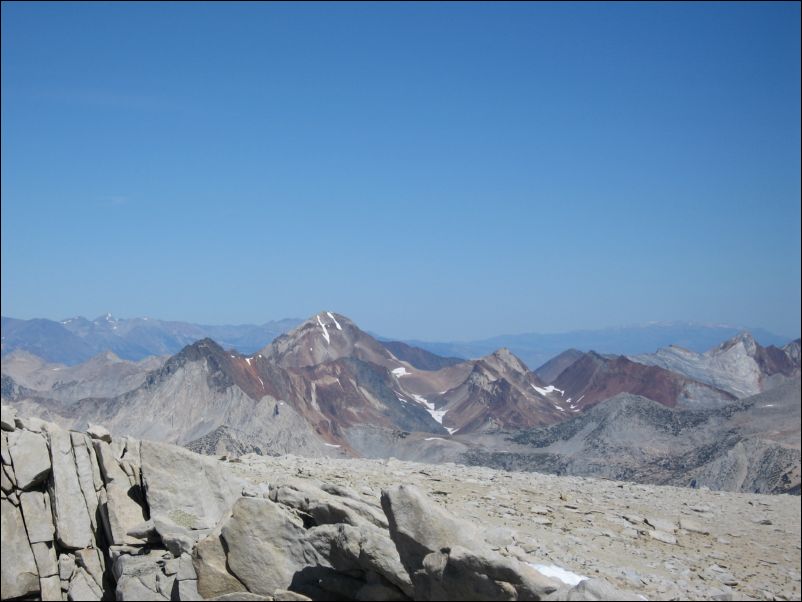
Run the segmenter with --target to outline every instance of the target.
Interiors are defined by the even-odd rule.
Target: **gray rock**
[[[189,554],[182,554],[179,559],[179,566],[177,574],[177,578],[181,581],[186,580],[197,580],[197,574],[194,568],[192,558]]]
[[[197,588],[197,580],[178,580],[178,599],[184,601],[202,601],[203,599],[200,595]]]
[[[388,528],[387,520],[379,507],[372,505],[354,496],[338,497],[327,492],[324,488],[343,493],[349,490],[324,484],[319,488],[300,480],[296,480],[291,483],[278,488],[269,496],[272,500],[312,515],[317,525],[344,523],[356,526],[368,523],[384,529]]]
[[[143,543],[141,539],[128,534],[130,530],[144,522],[144,509],[133,499],[134,495],[138,497],[137,488],[131,486],[127,479],[112,481],[106,485],[106,496],[105,503],[101,503],[101,511],[110,531],[108,535],[111,543],[115,545],[121,545]]]
[[[62,600],[61,582],[57,575],[40,578],[40,599],[45,602],[61,602]]]
[[[86,572],[101,589],[103,586],[103,581],[104,565],[102,557],[97,549],[91,548],[77,550],[75,553],[75,561],[77,565],[86,571]]]
[[[646,599],[641,596],[632,592],[624,590],[619,590],[604,580],[598,579],[588,579],[582,581],[575,586],[564,586],[555,592],[542,599],[552,601],[637,601]]]
[[[54,529],[49,502],[49,496],[38,491],[23,492],[20,496],[20,503],[28,535],[28,539],[32,544],[40,542],[51,542],[54,538]]]
[[[39,575],[42,578],[58,575],[58,565],[55,550],[52,544],[45,542],[38,542],[31,545],[32,550]]]
[[[2,461],[2,463],[10,467],[12,463],[10,455],[8,451],[8,432],[4,431],[0,431],[0,458]]]
[[[191,554],[196,541],[191,531],[172,522],[164,519],[156,519],[154,522],[155,528],[164,545],[175,557],[179,557],[183,554]]]
[[[240,495],[244,481],[224,472],[217,460],[197,455],[187,450],[165,444],[143,441],[140,449],[142,468],[142,477],[152,517],[169,521],[189,529],[213,528]]]
[[[308,566],[323,565],[323,560],[316,551],[306,540],[306,532],[301,519],[270,500],[261,498],[239,498],[232,508],[232,516],[223,524],[221,535],[226,544],[228,565],[233,573],[251,592],[269,596],[277,589],[287,589],[293,582],[294,575]]]
[[[85,446],[90,457],[90,467],[92,471],[92,476],[94,487],[96,492],[102,488],[104,484],[101,472],[100,471],[99,463],[95,449],[92,441],[88,436],[84,435],[84,440]]]
[[[669,544],[675,545],[677,542],[676,538],[673,534],[664,532],[656,529],[648,531],[650,537],[656,540]]]
[[[246,591],[245,586],[227,570],[226,555],[220,536],[220,529],[216,529],[210,535],[198,542],[193,551],[193,565],[198,578],[197,587],[200,595],[205,599],[211,599],[217,596],[228,594],[233,594]]]
[[[93,439],[104,441],[111,444],[112,438],[110,432],[102,426],[90,423],[89,422],[86,432],[89,436]]]
[[[116,594],[116,600],[169,600],[173,582],[174,576],[168,577],[161,570],[162,551],[153,550],[149,553],[136,556],[120,555],[113,563],[113,574],[117,581]]]
[[[514,545],[516,538],[516,534],[515,530],[505,527],[497,527],[484,532],[485,541],[496,549]]]
[[[89,575],[81,568],[77,568],[69,585],[68,596],[68,600],[73,601],[100,601],[103,595],[103,592]]]
[[[9,451],[13,464],[17,488],[27,490],[37,486],[41,482],[45,480],[50,472],[51,466],[51,460],[46,441],[43,435],[24,430],[20,430],[8,435]]]
[[[60,430],[50,433],[53,476],[50,488],[53,515],[55,519],[56,537],[61,546],[68,549],[77,549],[89,547],[94,543],[93,534],[85,500],[79,482],[69,434]]]
[[[3,404],[0,408],[0,428],[5,431],[14,431],[16,428],[15,422],[16,410]]]
[[[345,524],[325,525],[312,528],[308,533],[309,542],[337,571],[350,574],[354,571],[372,572],[383,577],[406,595],[411,597],[413,593],[412,584],[408,574],[401,563],[397,550],[384,530],[368,525],[358,528]]]
[[[0,513],[2,538],[0,542],[0,550],[2,554],[2,561],[0,565],[0,596],[4,599],[35,595],[39,590],[39,578],[34,556],[28,541],[24,523],[20,510],[6,500],[0,500]]]
[[[76,465],[76,469],[80,486],[86,503],[93,531],[97,529],[97,521],[98,499],[94,484],[93,475],[93,470],[91,466],[92,459],[86,446],[86,442],[84,436],[79,433],[71,433],[71,439]]]
[[[470,523],[458,520],[436,503],[428,498],[416,487],[409,485],[399,485],[382,491],[381,503],[388,520],[391,537],[397,548],[402,563],[411,575],[423,565],[423,559],[432,552],[438,552],[444,548],[458,545],[468,548],[474,547],[477,541],[483,541],[476,528]]]
[[[105,484],[116,482],[120,485],[129,484],[128,477],[125,472],[119,464],[118,457],[109,443],[99,440],[93,440],[92,443],[103,480]]]
[[[12,492],[16,487],[15,479],[11,465],[2,465],[2,469],[0,471],[0,488],[5,494]]]
[[[485,550],[478,553],[459,546],[427,555],[420,570],[413,575],[416,600],[538,600],[558,590],[560,583],[549,579],[527,565],[511,559],[505,558],[494,552]]]
[[[130,528],[126,533],[127,535],[140,540],[149,540],[158,537],[153,519],[149,519],[139,523]]]
[[[73,574],[75,567],[75,559],[73,555],[63,553],[59,555],[58,560],[59,576],[61,580],[70,580]]]

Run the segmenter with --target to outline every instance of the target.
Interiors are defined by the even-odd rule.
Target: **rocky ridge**
[[[225,462],[170,445],[128,438],[113,439],[103,427],[92,426],[87,433],[69,432],[41,420],[17,418],[11,408],[3,407],[2,503],[2,599],[34,597],[44,600],[178,600],[233,599],[288,600],[565,599],[576,589],[548,577],[522,561],[497,553],[478,530],[439,507],[414,486],[400,485],[382,490],[380,501],[335,484],[300,478],[269,485],[261,474],[255,479],[248,472],[249,464]],[[607,583],[597,582],[595,588],[621,595]]]
[[[254,600],[538,600],[644,599],[666,595],[704,599],[799,596],[799,498],[720,494],[650,487],[585,479],[499,473],[490,469],[380,461],[265,457],[251,454],[221,460],[162,443],[111,437],[103,427],[92,426],[87,433],[70,432],[40,420],[16,417],[12,408],[2,407],[2,598],[153,600],[249,599]]]
[[[660,367],[709,385],[726,391],[739,398],[757,394],[767,390],[786,380],[800,375],[800,344],[798,339],[780,348],[771,345],[766,347],[760,345],[751,334],[744,332],[703,353],[699,353],[674,345],[659,350],[652,354],[643,354],[631,357],[633,361],[647,365]]]

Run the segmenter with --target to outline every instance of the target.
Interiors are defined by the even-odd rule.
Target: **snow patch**
[[[340,325],[332,313],[327,311],[327,315],[332,319],[335,325],[338,330],[342,330],[341,326]]]
[[[555,409],[556,409],[562,412],[565,412],[565,409],[555,404],[553,404]]]
[[[398,400],[406,404],[407,402],[408,404],[408,401],[400,397],[397,397]]]
[[[251,363],[251,358],[247,357],[245,359],[249,366]]]
[[[319,324],[323,331],[323,335],[328,345],[330,342],[330,336],[327,329],[325,325],[322,321],[319,315],[317,315],[317,320]]]
[[[570,586],[577,586],[581,581],[589,579],[588,577],[582,576],[555,565],[547,565],[543,564],[527,563],[530,566],[544,575],[548,577],[554,578]]]
[[[411,373],[407,372],[406,368],[402,366],[392,370],[392,372],[396,377],[400,377],[404,376],[411,375]]]
[[[427,411],[432,417],[435,421],[442,425],[443,418],[448,410],[436,410],[434,404],[430,402],[420,395],[412,394],[413,399],[420,404],[426,407]]]
[[[429,437],[424,439],[426,440],[424,441],[441,440],[446,440],[446,439],[439,437]]]
[[[555,391],[559,392],[561,396],[564,395],[564,390],[558,389],[552,385],[548,385],[548,386],[544,388],[538,387],[531,383],[532,388],[536,390],[539,394],[543,395],[547,395]]]
[[[459,430],[458,428],[444,427],[449,433],[450,434],[452,434]]]
[[[262,386],[263,387],[264,387],[264,383],[260,377],[257,377],[259,380]]]
[[[324,443],[325,446],[336,448],[340,448],[341,446],[336,444]]]

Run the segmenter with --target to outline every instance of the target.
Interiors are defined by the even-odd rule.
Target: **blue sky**
[[[689,320],[759,326],[794,337],[800,332],[800,12],[799,3],[669,4],[404,4],[2,3],[2,314],[21,318],[84,315],[148,316],[208,323],[260,322],[332,308],[387,336],[429,339],[464,339],[527,331],[550,332],[661,320]]]

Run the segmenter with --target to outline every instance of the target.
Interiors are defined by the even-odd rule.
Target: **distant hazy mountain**
[[[236,349],[242,353],[253,353],[301,322],[295,318],[267,322],[260,325],[233,325],[213,326],[147,318],[115,319],[110,313],[92,320],[76,317],[57,322],[44,319],[21,320],[2,317],[2,356],[17,350],[26,351],[51,362],[73,365],[83,362],[98,354],[110,351],[122,359],[137,361],[149,356],[174,355],[187,345],[205,338],[212,338],[224,347]]]
[[[567,349],[629,355],[651,353],[660,348],[675,345],[701,353],[747,329],[761,345],[783,346],[790,341],[790,337],[781,336],[758,328],[752,329],[738,326],[684,322],[658,322],[649,324],[594,330],[582,330],[552,334],[531,333],[514,335],[505,335],[479,340],[464,342],[437,342],[414,340],[405,342],[439,355],[466,358],[476,358],[484,356],[500,348],[508,348],[531,368],[538,367]]]

